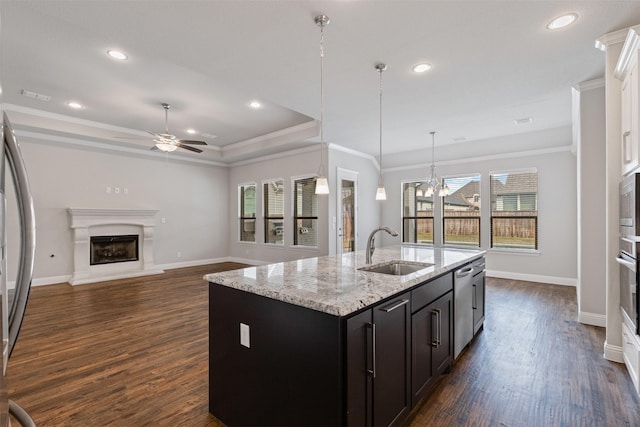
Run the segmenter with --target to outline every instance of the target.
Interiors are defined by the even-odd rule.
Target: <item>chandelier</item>
[[[437,174],[435,168],[435,131],[430,132],[432,139],[432,162],[430,166],[430,175],[427,181],[427,188],[425,194],[426,197],[430,197],[437,192],[439,197],[443,197],[449,194],[450,190],[446,183],[443,186],[441,178]]]

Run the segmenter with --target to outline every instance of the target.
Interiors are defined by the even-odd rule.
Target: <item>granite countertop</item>
[[[399,245],[387,247],[377,248],[373,256],[372,264],[390,263],[395,260],[429,263],[434,265],[404,276],[397,276],[357,270],[365,265],[365,250],[340,256],[328,256],[277,263],[205,275],[204,280],[237,289],[337,316],[346,316],[370,305],[411,288],[429,279],[451,270],[485,254],[485,250],[448,249],[417,246]]]

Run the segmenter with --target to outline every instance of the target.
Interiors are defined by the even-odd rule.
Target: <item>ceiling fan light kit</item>
[[[154,150],[157,149],[164,152],[170,152],[174,151],[178,148],[182,148],[193,152],[200,153],[203,151],[198,148],[192,147],[189,145],[207,145],[206,141],[186,140],[179,139],[174,135],[169,132],[168,125],[168,112],[171,107],[169,103],[162,103],[161,105],[165,111],[165,128],[164,133],[157,134],[149,131],[146,131],[154,137],[153,141],[156,145],[150,149]]]

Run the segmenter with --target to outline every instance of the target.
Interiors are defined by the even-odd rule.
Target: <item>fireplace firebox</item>
[[[112,236],[90,236],[90,265],[109,264],[122,262],[139,261],[138,240],[138,235],[116,235]]]

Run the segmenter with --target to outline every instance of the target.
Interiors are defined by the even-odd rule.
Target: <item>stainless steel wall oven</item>
[[[640,335],[640,325],[638,309],[639,286],[638,273],[639,269],[638,256],[640,245],[640,174],[633,174],[623,179],[620,185],[620,250],[616,260],[620,267],[620,299],[621,313],[623,320],[631,330]]]

